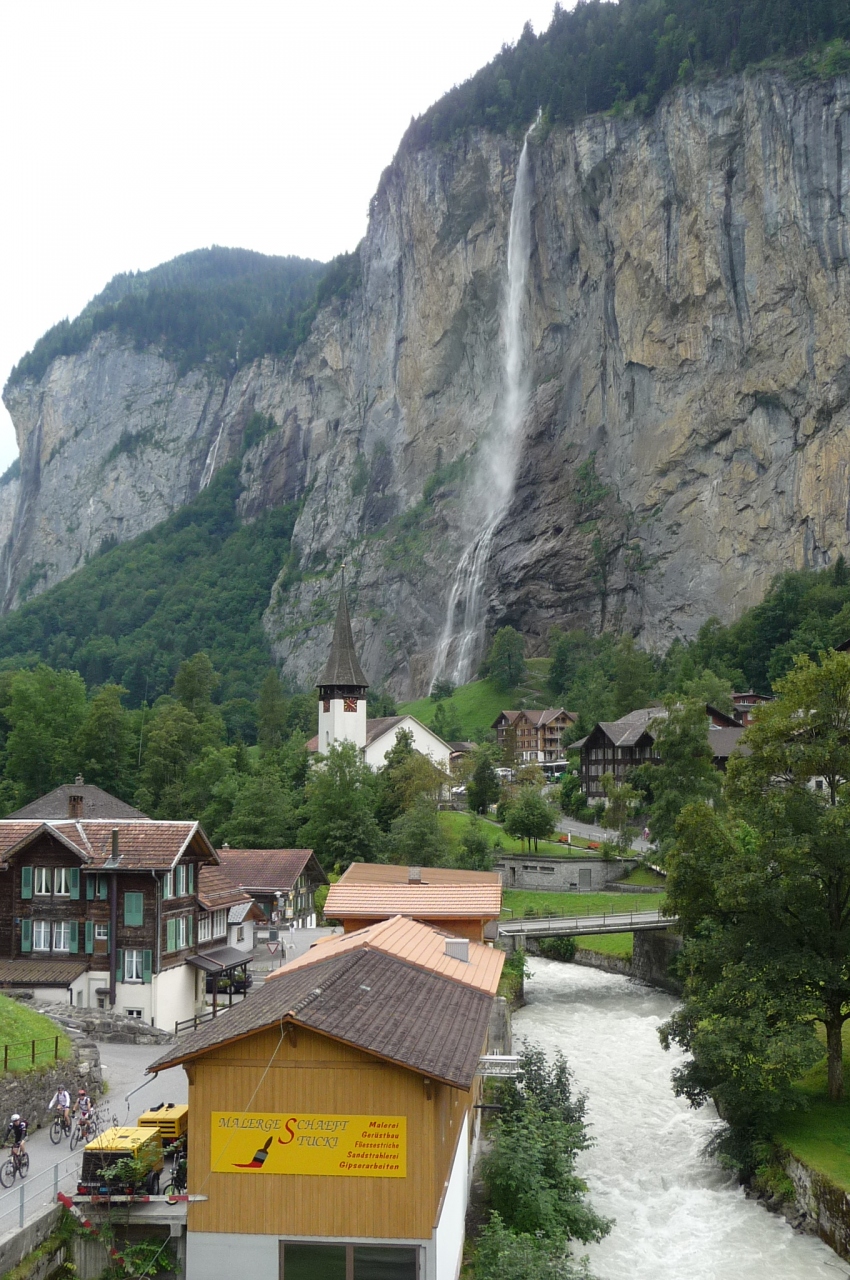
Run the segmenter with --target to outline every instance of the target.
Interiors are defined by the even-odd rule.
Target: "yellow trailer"
[[[157,1128],[160,1133],[163,1145],[167,1149],[184,1140],[188,1130],[189,1107],[185,1104],[161,1103],[138,1116],[138,1126],[144,1128]]]
[[[164,1166],[161,1137],[158,1130],[147,1127],[112,1127],[86,1145],[78,1185],[78,1195],[109,1195],[158,1194],[160,1175]],[[111,1169],[120,1163],[122,1167],[119,1176],[108,1176]]]

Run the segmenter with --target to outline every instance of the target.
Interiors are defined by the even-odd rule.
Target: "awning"
[[[252,957],[250,952],[244,951],[228,946],[221,946],[200,954],[194,955],[187,958],[189,964],[211,974],[222,973],[249,964]]]

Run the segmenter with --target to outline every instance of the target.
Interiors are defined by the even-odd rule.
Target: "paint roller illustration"
[[[270,1147],[273,1139],[269,1136],[262,1148],[258,1149],[251,1161],[247,1163],[235,1163],[234,1167],[242,1169],[261,1169],[268,1156]]]

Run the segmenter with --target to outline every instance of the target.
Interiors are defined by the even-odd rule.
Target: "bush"
[[[568,962],[574,959],[577,949],[577,943],[575,937],[555,937],[541,939],[539,945],[540,953],[545,958],[564,962]]]

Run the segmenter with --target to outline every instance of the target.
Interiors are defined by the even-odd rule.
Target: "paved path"
[[[499,922],[499,935],[505,937],[525,936],[530,937],[586,936],[646,931],[673,927],[678,921],[665,916],[659,911],[600,914],[568,917],[532,918]]]
[[[565,815],[557,820],[556,829],[561,832],[574,834],[593,841],[612,841],[615,837],[615,833],[608,829],[592,824],[581,822]],[[635,837],[631,843],[632,848],[642,853],[649,850],[653,847],[641,837]]]

